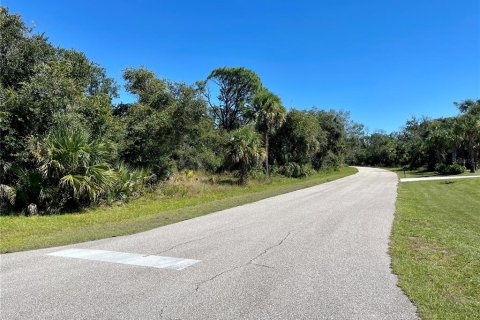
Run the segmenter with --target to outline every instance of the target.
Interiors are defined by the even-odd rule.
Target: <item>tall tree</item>
[[[381,131],[380,132],[376,132],[369,136],[367,140],[367,145],[366,149],[368,161],[366,162],[370,165],[381,165],[390,166],[394,164],[396,157],[396,153],[395,142],[392,136]]]
[[[33,29],[25,25],[18,14],[9,14],[8,8],[0,6],[0,84],[5,88],[17,88],[32,75],[35,73],[34,67],[40,63],[47,63],[54,55],[54,48],[47,42],[47,38],[42,34],[32,34]]]
[[[143,67],[141,68],[128,68],[123,71],[123,77],[126,82],[125,86],[128,91],[138,96],[138,102],[158,110],[163,110],[173,103],[172,97],[168,89],[168,82],[164,80],[157,78],[153,72]]]
[[[463,137],[463,127],[462,122],[458,117],[447,118],[447,125],[450,129],[451,141],[452,163],[454,164],[457,163],[458,149],[462,141]]]
[[[365,143],[366,135],[365,128],[363,124],[352,122],[354,121],[350,121],[346,123],[346,153],[347,162],[351,164],[361,164],[364,160],[365,156],[364,155]]]
[[[207,168],[214,171],[221,161],[215,150],[214,142],[220,143],[220,137],[215,136],[213,121],[207,110],[207,105],[200,92],[194,87],[186,84],[167,81],[157,78],[153,72],[144,68],[127,68],[124,72],[125,86],[128,91],[138,96],[138,102],[128,105],[122,105],[115,111],[125,125],[124,138],[120,145],[120,156],[127,164],[137,167],[151,167],[158,176],[165,177],[169,175],[176,169],[188,168],[192,169]]]
[[[276,160],[281,164],[285,164],[293,162],[303,165],[311,163],[314,156],[319,150],[321,146],[319,139],[322,131],[314,112],[301,111],[293,109],[287,113],[284,125],[277,132],[272,140],[272,150]]]
[[[469,99],[462,102],[455,104],[463,114],[460,118],[464,132],[465,139],[468,144],[468,153],[470,168],[470,170],[473,174],[476,170],[476,153],[480,147],[480,100],[473,100]]]
[[[314,166],[316,169],[325,168],[328,166],[337,168],[344,162],[346,143],[346,126],[349,116],[348,112],[344,112],[332,110],[329,111],[319,110],[316,114],[321,130],[318,139],[321,144],[318,152],[315,157]]]
[[[466,99],[466,100],[459,102],[454,102],[454,105],[463,113],[467,113],[476,115],[480,115],[480,99],[475,100],[471,99]]]
[[[452,141],[451,127],[446,127],[446,119],[435,119],[428,123],[427,135],[425,141],[429,149],[434,151],[436,163],[446,163],[446,154],[447,150],[452,144],[451,139]]]
[[[424,165],[429,163],[426,150],[425,149],[425,142],[428,123],[429,119],[422,119],[412,118],[406,122],[405,128],[402,131],[402,140],[405,141],[405,148],[407,155],[408,163],[411,168],[418,168]],[[434,164],[430,163],[430,168],[428,168],[433,170]]]
[[[265,164],[267,176],[270,176],[269,163],[269,141],[271,136],[282,126],[285,121],[286,115],[286,110],[281,104],[280,98],[268,90],[263,88],[253,97],[253,105],[255,112],[257,130],[263,134],[266,154],[265,155]]]
[[[243,125],[247,124],[253,120],[253,109],[251,103],[253,97],[262,86],[261,81],[256,73],[248,69],[242,67],[238,68],[230,68],[224,67],[213,70],[206,80],[197,83],[207,100],[210,106],[218,127],[228,131],[236,129]],[[211,95],[211,90],[218,91],[217,102],[213,101]],[[208,83],[211,82],[217,86],[213,89],[209,88]]]
[[[466,114],[461,117],[461,122],[462,120],[464,130],[465,138],[468,144],[468,154],[469,158],[470,170],[473,174],[476,170],[476,150],[478,149],[480,137],[480,118],[476,116],[470,114]]]

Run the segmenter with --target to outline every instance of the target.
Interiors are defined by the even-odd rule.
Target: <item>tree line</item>
[[[381,166],[400,166],[411,169],[423,168],[429,171],[437,171],[442,174],[459,174],[466,168],[473,172],[477,171],[477,165],[480,154],[480,100],[469,99],[455,103],[460,114],[452,117],[435,119],[422,118],[422,119],[413,118],[406,123],[402,130],[389,134],[382,132],[367,134],[364,127],[357,124],[350,133],[348,140],[349,145],[347,158],[349,163],[358,165]]]
[[[0,206],[2,213],[25,211],[48,213],[72,211],[103,201],[125,201],[151,190],[160,182],[183,170],[198,170],[213,174],[228,173],[237,177],[239,183],[246,183],[250,177],[268,177],[273,174],[291,177],[305,177],[319,170],[335,170],[346,164],[422,167],[449,170],[454,166],[466,166],[474,170],[479,154],[479,101],[467,100],[457,104],[461,113],[457,118],[409,120],[401,132],[367,134],[363,125],[351,121],[348,113],[330,110],[285,108],[279,96],[268,90],[254,71],[242,67],[234,68],[223,67],[215,69],[204,79],[192,84],[162,79],[146,68],[126,68],[123,72],[124,88],[137,98],[131,103],[115,103],[120,85],[107,76],[106,70],[76,50],[52,46],[44,34],[34,33],[17,14],[10,14],[7,8],[0,7]]]
[[[106,70],[76,50],[52,46],[45,35],[36,33],[24,23],[19,15],[9,13],[8,8],[0,7],[0,208],[3,213],[22,210],[50,213],[76,210],[100,201],[125,200],[140,195],[152,188],[159,182],[182,170],[201,170],[212,174],[231,173],[243,184],[252,176],[284,175],[290,177],[304,177],[318,170],[334,170],[343,165],[346,152],[346,126],[349,114],[334,111],[285,109],[279,97],[266,88],[256,73],[243,67],[215,69],[203,80],[190,84],[160,78],[146,68],[126,68],[123,73],[124,88],[136,97],[135,102],[114,104],[114,99],[118,97],[119,84],[107,76]]]

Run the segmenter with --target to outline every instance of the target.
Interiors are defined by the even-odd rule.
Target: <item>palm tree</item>
[[[460,118],[461,125],[464,131],[464,137],[467,142],[468,146],[468,150],[470,167],[470,170],[473,174],[476,170],[476,161],[475,157],[476,149],[478,149],[480,144],[480,99],[475,101],[470,99],[459,103],[455,103],[455,104],[463,114]]]
[[[464,131],[464,137],[467,142],[468,146],[468,152],[470,167],[470,171],[475,174],[476,170],[476,166],[475,155],[477,149],[480,142],[480,117],[475,115],[470,114],[466,114],[461,116],[461,120],[463,125]]]
[[[462,121],[457,117],[452,117],[454,118],[449,118],[449,122],[451,138],[452,158],[452,162],[453,164],[457,163],[457,156],[459,145],[461,144],[463,137],[463,128]]]
[[[69,188],[72,192],[73,198],[78,200],[82,198],[95,202],[103,194],[109,191],[114,185],[117,179],[117,175],[106,161],[111,158],[114,151],[112,144],[92,140],[86,131],[75,127],[61,126],[57,128],[54,128],[44,140],[34,145],[33,152],[39,164],[39,169],[45,179],[60,188]]]
[[[226,150],[227,160],[230,164],[232,168],[238,168],[239,176],[239,183],[244,184],[246,183],[251,170],[259,163],[263,160],[265,152],[261,145],[260,137],[259,136],[252,126],[245,126],[232,132],[229,139],[226,144]]]
[[[267,176],[270,176],[269,167],[269,139],[281,126],[285,122],[286,114],[286,110],[281,104],[280,98],[266,89],[262,89],[257,93],[253,99],[253,105],[256,111],[256,122],[257,130],[264,134],[265,154],[265,164]]]
[[[433,120],[428,123],[428,133],[426,137],[425,142],[429,147],[435,150],[435,157],[436,163],[445,163],[446,150],[449,145],[450,133],[448,129],[445,125],[445,119],[439,119],[437,120]]]

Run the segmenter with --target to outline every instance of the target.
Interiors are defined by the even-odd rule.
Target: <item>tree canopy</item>
[[[262,86],[261,80],[255,72],[244,67],[234,68],[221,67],[213,70],[205,81],[200,81],[198,83],[206,98],[209,104],[216,123],[221,128],[228,131],[236,129],[243,125],[247,124],[253,120],[253,114],[252,99],[257,92]],[[218,90],[217,102],[214,102],[211,96],[211,88],[207,85],[211,82],[217,86],[214,89]]]

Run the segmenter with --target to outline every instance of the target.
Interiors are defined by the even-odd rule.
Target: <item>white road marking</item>
[[[442,180],[461,179],[476,178],[480,178],[480,175],[476,175],[478,176],[447,176],[433,177],[413,178],[402,178],[401,177],[400,182],[404,182],[423,181]]]
[[[82,259],[86,260],[99,261],[123,264],[159,268],[164,268],[178,270],[184,269],[199,262],[199,260],[177,258],[171,257],[148,255],[101,250],[85,249],[67,249],[47,254],[53,256]]]

